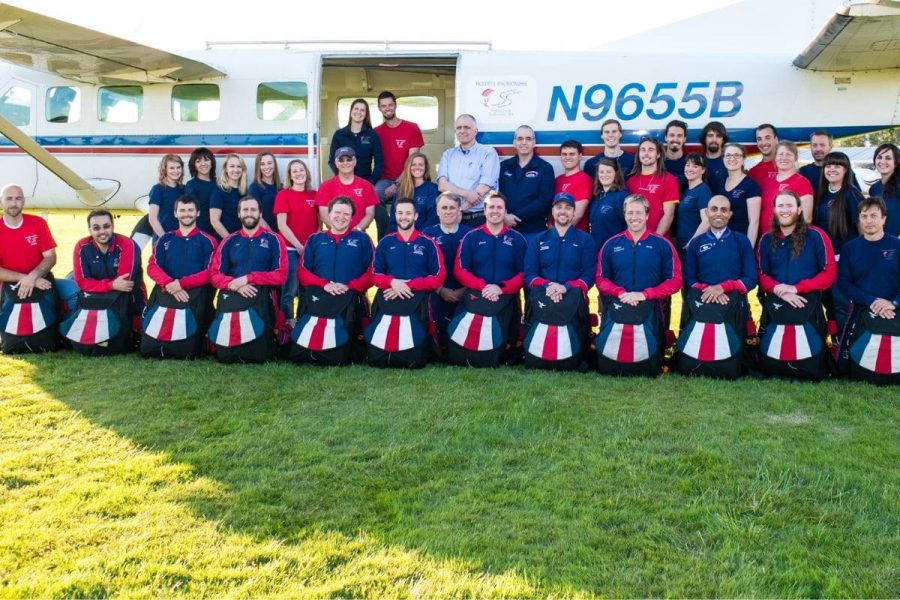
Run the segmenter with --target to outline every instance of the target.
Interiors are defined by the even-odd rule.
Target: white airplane
[[[322,42],[281,42],[277,44],[217,45],[182,57],[7,5],[0,4],[0,115],[0,181],[22,183],[31,207],[145,209],[160,157],[170,152],[186,156],[199,145],[220,153],[237,152],[250,162],[259,150],[271,150],[283,165],[292,157],[308,158],[315,182],[330,175],[326,164],[331,133],[346,122],[349,105],[357,96],[372,100],[383,89],[397,94],[400,116],[420,123],[432,165],[454,141],[454,115],[471,112],[479,120],[479,141],[495,145],[502,154],[512,154],[513,129],[524,122],[535,127],[539,153],[552,160],[561,141],[574,138],[585,145],[588,156],[603,149],[598,126],[605,118],[619,118],[625,130],[624,144],[636,144],[642,135],[659,135],[670,118],[686,120],[692,142],[709,120],[723,121],[732,139],[755,149],[754,128],[765,121],[777,124],[781,138],[807,142],[810,132],[823,128],[840,137],[900,126],[900,2],[893,0],[846,1],[798,57],[747,53],[727,55],[723,49],[689,57],[616,51],[568,52],[494,51],[486,44],[444,42],[428,47],[405,41],[362,51]]]

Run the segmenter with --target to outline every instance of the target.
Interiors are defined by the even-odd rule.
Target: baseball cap
[[[573,207],[575,207],[575,200],[572,195],[564,192],[555,195],[553,199],[553,204],[560,203],[558,202],[563,202],[567,203]]]
[[[345,157],[356,158],[355,151],[352,147],[348,147],[339,147],[335,154],[335,159]]]

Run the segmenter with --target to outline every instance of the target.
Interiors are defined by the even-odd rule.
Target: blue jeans
[[[292,248],[287,250],[288,264],[288,277],[281,289],[280,307],[286,319],[291,319],[295,318],[294,300],[299,296],[299,281],[297,272],[299,263],[299,252]]]

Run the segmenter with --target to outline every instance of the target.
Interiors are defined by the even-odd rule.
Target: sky
[[[245,3],[151,0],[140,10],[136,2],[88,0],[6,0],[10,4],[113,35],[166,50],[202,49],[207,41],[264,40],[382,40],[490,41],[495,49],[515,50],[532,49],[581,50],[597,48],[643,31],[739,4],[742,0],[646,0],[569,2],[573,10],[560,10],[558,2],[486,2],[482,0],[460,0],[442,3],[419,0],[316,2],[267,0],[259,4]],[[444,14],[435,9],[440,6],[449,8]]]

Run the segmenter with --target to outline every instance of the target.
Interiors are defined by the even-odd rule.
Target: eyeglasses
[[[351,162],[355,159],[353,157],[345,156],[343,157],[338,158],[336,162],[341,163]]]

